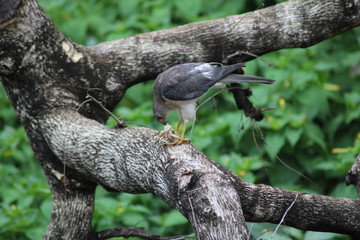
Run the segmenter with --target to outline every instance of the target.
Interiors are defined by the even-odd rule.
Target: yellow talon
[[[171,146],[175,145],[179,145],[183,143],[184,142],[190,142],[190,139],[185,138],[181,138],[178,140],[173,141],[175,142],[167,142],[166,145]]]
[[[181,125],[182,120],[180,119],[178,122],[175,132],[176,135],[177,133],[177,136]]]
[[[188,139],[184,137],[188,125],[188,121],[184,121],[184,126],[180,135],[178,134],[181,124],[181,122],[183,121],[179,120],[175,133],[175,137],[174,135],[171,135],[171,128],[167,128],[166,130],[163,130],[161,135],[165,138],[163,139],[170,142],[164,143],[169,146],[175,145],[179,145],[183,143],[184,142],[190,142],[190,139]],[[171,141],[172,140],[174,141]]]

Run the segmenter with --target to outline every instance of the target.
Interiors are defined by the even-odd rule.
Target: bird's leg
[[[190,142],[190,140],[184,137],[185,135],[186,130],[188,125],[188,121],[184,121],[184,126],[181,134],[179,139],[178,139],[173,142],[169,142],[165,144],[168,145],[176,145],[180,144],[184,142]],[[180,125],[179,123],[178,125]],[[178,129],[177,130],[178,132]]]
[[[178,134],[181,124],[182,120],[180,119],[179,119],[175,132],[175,134]]]
[[[188,125],[188,121],[184,121],[184,126],[180,137],[180,141],[186,139],[184,138],[186,130]]]

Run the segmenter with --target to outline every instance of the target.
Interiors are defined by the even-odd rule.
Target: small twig
[[[149,126],[133,121],[126,121],[125,124],[134,124],[138,126],[149,128],[151,128]]]
[[[88,93],[87,92],[87,96],[85,97],[89,98],[96,103],[107,113],[114,118],[117,122],[118,123],[117,126],[121,128],[126,127],[126,125],[124,121],[125,120],[122,120],[119,116],[119,118],[117,117],[110,111],[99,101]]]
[[[263,112],[264,111],[272,110],[276,110],[278,108],[274,107],[266,107],[259,109]]]
[[[103,240],[112,238],[117,237],[122,237],[126,238],[133,237],[139,237],[143,239],[150,240],[179,240],[191,237],[194,237],[194,234],[185,235],[181,236],[163,237],[159,235],[152,233],[148,231],[143,228],[129,227],[125,228],[118,228],[103,230],[104,231],[97,232],[97,235],[98,239]]]
[[[286,210],[284,214],[281,219],[281,220],[277,226],[274,232],[270,238],[270,240],[273,239],[273,238],[278,230],[281,224],[283,223],[286,216],[288,212],[292,207],[295,203],[297,199],[299,194],[297,193],[295,197],[295,198],[290,205]]]
[[[80,112],[79,111],[85,103],[92,101],[90,100],[92,99],[88,99],[84,101],[83,101],[76,110],[76,112]]]
[[[187,238],[196,238],[195,235],[196,234],[187,234],[189,235],[177,236],[173,237],[169,237],[161,238],[161,240],[179,240]]]
[[[198,229],[197,225],[196,218],[194,210],[190,197],[188,197],[188,198],[190,204],[191,210],[193,217],[195,229]]]
[[[254,125],[252,125],[252,132],[253,140],[258,151],[261,158],[263,158],[263,156],[260,148],[257,141],[255,132],[254,128],[255,129]],[[264,142],[266,143],[265,139]]]
[[[266,60],[259,56],[258,55],[243,51],[237,51],[229,55],[224,59],[226,60],[223,60],[223,64],[228,64],[229,60],[234,57],[243,55],[247,55],[255,58],[258,58],[270,67],[273,67],[280,68],[280,67]]]
[[[117,228],[104,230],[97,233],[97,235],[98,239],[103,240],[115,237],[122,237],[126,238],[131,237],[140,237],[144,239],[155,240],[155,239],[159,240],[163,240],[162,239],[159,235],[149,232],[142,228],[129,227],[127,228]]]
[[[250,226],[249,230],[249,234],[247,240],[251,240],[251,235],[252,229],[254,224],[252,223]]]

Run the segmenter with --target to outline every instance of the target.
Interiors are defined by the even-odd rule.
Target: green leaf
[[[202,0],[182,0],[180,1],[175,1],[175,5],[179,15],[180,16],[184,17],[186,20],[191,21],[195,19],[199,14],[201,9],[202,4]]]
[[[285,136],[282,135],[277,132],[272,132],[268,134],[265,137],[267,144],[266,151],[267,149],[268,154],[271,158],[275,158],[275,157],[279,152],[284,145],[285,143]]]
[[[40,207],[41,211],[44,216],[49,216],[50,218],[50,214],[52,209],[52,203],[51,199],[45,199],[42,203]]]
[[[359,106],[360,100],[360,90],[359,92],[353,91],[354,92],[345,93],[344,98],[345,103],[347,108],[346,115],[345,114],[346,123],[349,123],[355,119],[359,119],[360,117],[360,110]]]
[[[298,114],[294,113],[288,114],[286,113],[289,119],[289,123],[291,127],[295,128],[299,128],[303,126],[306,122],[306,115],[304,113]]]
[[[103,197],[100,202],[98,199],[96,199],[95,204],[95,208],[96,210],[101,209],[101,212],[112,212],[117,209],[117,208],[119,205],[119,201],[115,199],[108,197]]]
[[[345,102],[350,109],[354,109],[359,107],[360,99],[360,92],[358,92],[352,91],[354,92],[349,92],[344,94],[344,98]]]
[[[18,208],[29,208],[32,203],[33,203],[35,195],[26,195],[22,197],[18,200]]]
[[[277,225],[276,224],[262,223],[247,223],[249,229],[251,229],[251,236],[255,239],[263,239],[284,240],[303,239],[301,231],[293,228],[284,226],[280,226],[275,234],[274,233],[274,229],[275,229]]]
[[[294,147],[300,138],[303,132],[303,130],[302,128],[296,129],[287,128],[286,131],[286,135],[287,139],[292,147]]]
[[[3,213],[1,207],[0,210],[0,229],[4,228],[2,227],[5,226],[9,223],[11,222],[11,218],[7,216]],[[1,230],[0,231],[1,233]]]
[[[164,227],[170,227],[180,225],[187,223],[188,223],[188,220],[182,215],[177,211],[176,210],[172,210],[170,213],[165,216],[163,224]]]
[[[120,1],[116,1],[117,5],[118,5],[118,9],[117,9],[121,14],[122,16],[126,18],[126,17],[130,17],[131,15],[138,14],[139,10],[139,5],[141,1],[142,0],[122,0]]]
[[[44,226],[45,228],[33,228],[27,231],[26,232],[26,236],[31,240],[35,240],[42,239],[43,236],[45,232],[46,227],[47,226]]]
[[[317,86],[312,86],[305,91],[301,93],[298,97],[299,102],[303,105],[303,111],[308,113],[307,114],[307,118],[310,120],[314,119],[315,115],[325,119],[328,114],[329,114],[328,93],[326,90],[322,89]]]
[[[88,22],[84,21],[80,21],[76,19],[69,19],[69,20],[64,22],[62,26],[63,33],[67,36],[72,36],[72,40],[73,40],[78,43],[84,44],[85,42],[86,33],[88,25]]]
[[[128,211],[134,212],[135,213],[150,214],[151,212],[147,207],[140,205],[131,205],[128,209]]]
[[[342,235],[334,233],[327,233],[317,232],[307,231],[305,234],[304,239],[309,240],[328,240],[335,239],[337,237],[342,237]]]
[[[130,227],[134,227],[134,226],[147,228],[149,227],[149,223],[147,221],[144,216],[138,213],[130,212],[125,213],[127,214],[122,215],[122,219],[121,219],[125,225]]]
[[[334,61],[326,61],[325,60],[317,62],[313,65],[314,69],[322,71],[328,71],[334,69],[336,69],[338,67],[339,63]]]
[[[245,176],[241,177],[242,179],[246,181],[251,183],[255,183],[256,177],[256,175],[251,172],[247,172]]]
[[[309,123],[305,125],[305,134],[310,141],[315,145],[318,146],[325,154],[327,151],[327,149],[325,141],[323,132],[322,131],[319,127],[319,126],[312,123]]]
[[[301,170],[296,166],[293,165],[291,161],[286,161],[286,159],[282,159],[283,162],[280,162],[278,159],[275,163],[271,168],[270,171],[271,175],[272,183],[278,187],[283,188],[289,189],[291,187],[289,186],[294,186],[297,181],[301,178],[300,174],[301,174]],[[298,171],[299,173],[298,173],[294,171]],[[283,164],[285,163],[286,165]]]
[[[354,186],[353,185],[347,186],[343,183],[338,183],[335,188],[330,194],[332,196],[342,198],[350,198],[357,199],[358,197],[358,195]]]

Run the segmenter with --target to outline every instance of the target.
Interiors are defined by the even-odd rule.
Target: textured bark
[[[359,154],[356,159],[356,160],[351,168],[348,172],[348,174],[346,177],[346,184],[348,185],[353,184],[355,187],[359,196],[360,196],[360,154]]]
[[[121,129],[109,129],[94,121],[82,117],[75,112],[64,112],[44,116],[39,123],[45,138],[52,151],[58,156],[62,156],[68,167],[74,169],[78,169],[79,173],[102,185],[107,189],[114,191],[133,193],[141,193],[150,192],[159,196],[166,202],[176,208],[186,216],[195,228],[200,239],[231,239],[235,236],[244,236],[236,239],[247,239],[247,231],[244,224],[244,219],[240,202],[240,197],[234,186],[232,179],[210,160],[189,144],[170,147],[164,144],[164,140],[159,136],[158,132],[151,129],[132,127]],[[234,226],[228,227],[229,222],[241,223]],[[218,198],[217,193],[223,197]]]
[[[192,61],[220,61],[226,56],[238,50],[251,52],[258,55],[283,48],[309,46],[360,24],[359,1],[295,0],[247,14],[216,20],[189,24],[184,26],[139,35],[90,47],[80,46],[65,38],[56,28],[34,0],[0,0],[1,11],[0,26],[0,78],[15,109],[26,130],[33,149],[47,177],[53,196],[53,210],[50,223],[44,239],[104,239],[92,229],[91,222],[95,187],[99,184],[112,191],[136,193],[150,192],[159,196],[189,219],[199,239],[248,239],[245,221],[268,222],[278,223],[296,197],[295,203],[286,216],[286,224],[301,229],[336,232],[360,236],[359,200],[337,198],[293,192],[262,185],[255,185],[247,183],[209,159],[190,144],[166,147],[155,130],[139,127],[111,129],[104,126],[107,116],[102,108],[92,102],[84,103],[88,90],[110,110],[116,105],[129,86],[152,78],[171,65]],[[102,91],[90,91],[95,88]]]
[[[255,185],[247,183],[241,180],[237,179],[237,186],[238,191],[242,191],[241,198],[244,213],[246,221],[259,222],[264,222],[279,223],[285,212],[294,200],[296,202],[291,208],[286,215],[285,222],[286,225],[295,227],[299,229],[307,230],[342,233],[351,235],[358,239],[360,231],[360,225],[359,220],[360,200],[356,199],[338,198],[320,195],[295,192],[272,187],[264,185]]]

